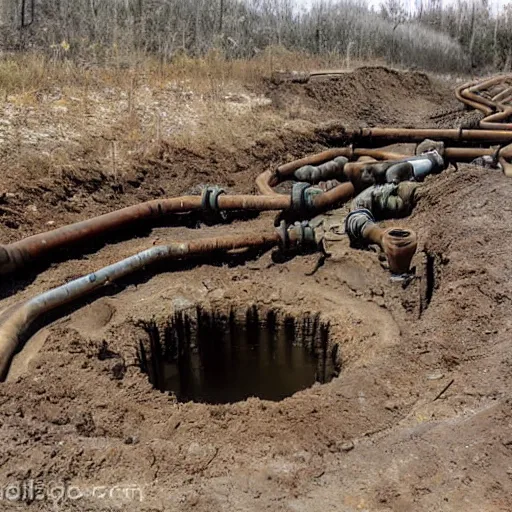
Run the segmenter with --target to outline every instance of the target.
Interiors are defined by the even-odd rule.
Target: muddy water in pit
[[[329,331],[328,326],[320,323],[317,318],[296,319],[288,316],[282,321],[277,321],[273,313],[269,313],[265,321],[260,321],[255,310],[249,310],[242,320],[231,313],[228,318],[199,311],[195,318],[179,315],[173,318],[165,330],[163,344],[152,335],[152,355],[148,365],[150,380],[157,389],[175,393],[179,401],[193,401],[213,404],[232,403],[254,396],[271,401],[279,401],[318,382],[325,383],[333,378],[335,370],[327,351]]]

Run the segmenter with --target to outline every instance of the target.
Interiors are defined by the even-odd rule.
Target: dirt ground
[[[163,266],[106,288],[93,297],[48,318],[15,359],[7,381],[0,386],[0,505],[5,510],[246,511],[512,511],[511,329],[512,267],[508,256],[512,246],[512,182],[499,172],[463,165],[426,180],[415,213],[398,223],[418,231],[419,249],[413,261],[417,277],[406,286],[391,280],[375,252],[352,250],[346,239],[333,244],[331,257],[311,276],[319,255],[300,256],[277,264],[269,251],[245,259],[199,262],[198,266]],[[301,84],[267,84],[247,94],[264,98],[253,114],[281,116],[282,125],[251,140],[242,137],[231,147],[213,144],[191,149],[163,141],[151,152],[136,153],[121,162],[123,172],[114,176],[96,152],[87,152],[88,134],[80,144],[56,137],[29,143],[36,152],[63,150],[73,162],[49,171],[26,156],[23,136],[14,147],[6,137],[2,152],[3,192],[0,207],[0,232],[4,243],[136,202],[193,191],[203,183],[215,183],[235,192],[255,192],[254,179],[262,170],[329,147],[332,132],[315,126],[332,121],[349,125],[435,126],[440,111],[456,107],[449,85],[415,72],[399,72],[382,68],[363,68],[337,78]],[[340,344],[341,375],[326,385],[316,385],[278,403],[253,398],[227,406],[179,402],[153,389],[137,363],[137,347],[148,339],[143,323],[165,324],[174,311],[197,305],[212,309],[257,307],[294,314],[317,313],[331,324],[331,339]],[[173,240],[273,229],[273,215],[265,214],[252,220],[221,226],[158,226],[142,228],[82,247],[85,257],[69,251],[59,263],[43,264],[1,281],[2,308],[151,246]]]

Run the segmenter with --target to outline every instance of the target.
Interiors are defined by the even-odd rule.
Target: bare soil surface
[[[331,244],[332,256],[314,272],[319,255],[298,256],[280,263],[267,252],[179,265],[163,265],[106,288],[92,297],[48,318],[15,358],[7,381],[0,386],[0,479],[3,510],[250,511],[507,511],[512,509],[511,329],[512,273],[510,258],[512,227],[512,182],[498,172],[463,165],[425,181],[419,203],[411,217],[397,222],[418,231],[419,249],[413,261],[417,276],[407,286],[391,281],[376,252],[351,250],[346,238]],[[123,161],[123,173],[113,177],[82,140],[71,165],[48,172],[30,165],[13,149],[2,165],[5,177],[0,232],[5,242],[151,198],[195,191],[200,184],[215,183],[235,192],[255,192],[254,179],[264,169],[329,147],[330,135],[314,127],[321,120],[357,125],[433,126],[440,109],[454,108],[450,87],[419,73],[404,73],[382,68],[365,68],[336,78],[301,84],[267,84],[264,94],[273,101],[259,108],[282,116],[283,125],[252,140],[242,138],[231,148],[213,144],[191,150],[167,141]],[[176,402],[172,396],[154,390],[140,367],[136,351],[149,340],[145,325],[152,322],[163,330],[174,311],[198,306],[219,311],[252,307],[292,315],[317,314],[331,325],[331,342],[338,345],[342,373],[328,384],[314,386],[276,403],[253,398],[226,406]],[[61,262],[36,266],[1,282],[2,308],[157,244],[195,237],[272,230],[274,216],[267,214],[222,226],[168,225],[140,227],[113,240],[98,240],[77,252],[62,254]],[[31,484],[39,486],[42,494],[29,493]],[[9,485],[23,488],[19,499]],[[58,143],[67,152],[71,148],[65,141]]]

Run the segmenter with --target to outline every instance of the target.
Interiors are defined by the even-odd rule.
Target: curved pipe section
[[[360,208],[352,211],[347,217],[345,223],[345,230],[349,237],[353,246],[360,247],[371,244],[375,244],[379,245],[386,256],[391,274],[400,275],[407,274],[410,269],[410,265],[417,248],[417,236],[413,231],[397,227],[383,229],[379,227],[371,211],[364,208]]]

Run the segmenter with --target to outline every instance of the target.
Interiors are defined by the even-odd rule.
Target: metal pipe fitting
[[[417,248],[417,235],[413,231],[406,229],[394,227],[384,230],[381,237],[381,247],[386,255],[390,271],[396,275],[400,275],[408,273],[410,269],[410,265]]]
[[[376,223],[371,211],[364,208],[352,210],[345,220],[345,230],[353,246],[358,247],[363,247],[373,243],[379,245],[386,256],[390,271],[396,275],[401,275],[409,272],[411,262],[417,248],[417,236],[413,231],[396,227],[385,229],[380,228]]]
[[[398,184],[387,183],[389,184],[372,186],[360,193],[352,202],[351,210],[359,210],[363,208],[371,211],[375,219],[380,220],[403,217],[409,215],[415,205],[416,197],[415,193],[419,183],[411,182],[402,182]]]
[[[313,184],[316,184],[320,182],[335,179],[342,181],[348,181],[343,171],[345,165],[349,159],[343,156],[339,156],[332,160],[317,166],[307,165],[300,168],[294,172],[294,178],[299,181],[306,182]]]

